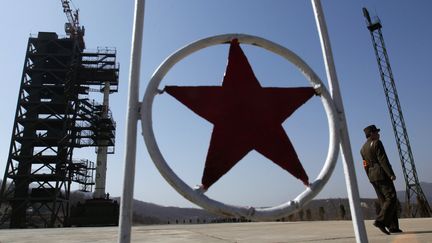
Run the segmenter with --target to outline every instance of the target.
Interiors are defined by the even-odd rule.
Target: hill
[[[181,224],[188,223],[202,223],[228,221],[239,220],[237,219],[230,219],[224,218],[201,209],[195,208],[168,207],[142,201],[134,200],[133,220],[135,224],[173,224],[177,223]],[[350,212],[348,199],[344,198],[332,198],[328,199],[319,199],[313,200],[300,211],[286,218],[279,220],[287,220],[291,221],[302,220],[327,220],[350,219]],[[366,198],[361,200],[361,206],[363,213],[365,219],[373,219],[375,216],[375,204],[376,198]],[[77,191],[71,192],[70,200],[72,205],[79,201],[83,202],[87,199],[92,197],[92,193],[84,193]],[[423,192],[426,196],[429,203],[432,203],[432,183],[422,182],[421,184]],[[402,208],[404,208],[405,196],[405,191],[398,191],[397,193]],[[119,198],[112,198],[115,200],[120,201]]]
[[[150,223],[190,223],[233,220],[231,219],[224,219],[217,215],[206,212],[205,210],[193,208],[166,207],[155,204],[134,200],[134,222],[147,224]],[[328,220],[349,219],[351,218],[348,198],[330,198],[328,199],[319,199],[313,200],[300,211],[283,220],[295,221],[298,220]],[[365,219],[371,219],[375,218],[376,212],[375,206],[376,198],[363,198],[361,201],[361,208]],[[421,182],[422,189],[427,198],[429,203],[432,202],[432,183],[425,182]],[[398,191],[397,194],[402,208],[404,208],[405,200],[405,191]]]
[[[432,183],[424,182],[420,182],[420,185],[430,205],[432,202]],[[397,195],[399,200],[402,202],[406,201],[405,200],[405,191],[397,191]],[[414,202],[415,202],[416,198],[412,198],[411,201]]]
[[[133,205],[133,213],[134,223],[144,224],[155,223],[159,223],[163,224],[170,223],[202,223],[209,222],[214,219],[219,217],[217,215],[213,214],[201,209],[193,208],[167,207],[155,204],[141,201],[137,200],[134,200]]]
[[[193,223],[226,222],[241,221],[241,219],[226,218],[213,214],[201,209],[192,208],[166,207],[155,204],[134,200],[134,209],[133,211],[134,223],[139,224],[155,224],[178,223],[178,224]],[[350,219],[350,212],[348,199],[336,198],[338,199],[322,199],[314,200],[304,207],[304,209],[286,218],[279,219],[285,221],[316,220],[327,220]],[[375,199],[362,199],[361,205],[365,218],[370,219],[375,216],[375,207],[374,205]]]

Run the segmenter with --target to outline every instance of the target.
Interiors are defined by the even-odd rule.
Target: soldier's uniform
[[[376,219],[377,224],[382,225],[390,229],[390,232],[399,232],[399,227],[397,215],[397,209],[398,207],[396,191],[391,177],[395,177],[392,167],[389,161],[382,143],[378,138],[374,139],[368,136],[371,132],[376,132],[381,131],[372,125],[365,128],[364,131],[368,139],[362,147],[360,152],[363,160],[365,170],[368,177],[376,192],[380,203],[381,209]]]

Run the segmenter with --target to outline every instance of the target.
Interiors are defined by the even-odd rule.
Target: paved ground
[[[273,243],[292,242],[356,242],[351,221],[313,221],[311,222],[275,222],[253,223],[235,223],[188,225],[169,225],[137,226],[132,228],[132,242],[149,242],[180,243],[187,242],[222,243],[227,242],[258,243],[275,242]],[[55,243],[90,242],[94,243],[101,242],[117,242],[118,227],[83,227],[81,228],[34,229],[8,230],[0,230],[0,243],[18,242],[23,243]],[[365,221],[369,242],[374,243],[388,242],[401,243],[432,242],[432,218],[423,218],[421,219],[401,219],[400,224],[405,233],[386,236],[373,226],[371,221]]]

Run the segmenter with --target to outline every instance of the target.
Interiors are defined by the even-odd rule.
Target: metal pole
[[[325,64],[328,82],[329,82],[329,88],[336,106],[339,116],[341,129],[340,130],[340,134],[341,148],[345,178],[350,205],[353,225],[357,242],[362,243],[368,242],[362,212],[360,206],[360,200],[355,170],[347,125],[344,110],[334,63],[332,53],[330,42],[323,12],[320,0],[311,0],[313,7],[321,43]]]
[[[139,114],[139,102],[138,98],[139,94],[139,82],[141,61],[142,43],[144,20],[145,0],[135,0],[135,8],[133,29],[132,38],[132,43],[129,76],[128,104],[127,109],[127,119],[125,151],[124,167],[123,190],[121,200],[121,205],[119,223],[119,232],[118,243],[129,243],[131,240],[131,233],[132,219],[133,201],[134,181],[135,173],[136,151],[137,125]]]

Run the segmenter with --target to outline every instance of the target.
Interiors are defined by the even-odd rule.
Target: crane
[[[64,13],[65,13],[69,22],[65,24],[65,31],[67,35],[74,39],[77,39],[81,50],[85,49],[84,37],[85,31],[84,26],[80,26],[79,19],[79,13],[78,9],[73,11],[70,5],[70,0],[61,0]],[[101,141],[105,145],[97,147],[97,156],[96,179],[95,183],[96,185],[94,195],[95,198],[104,198],[106,194],[105,192],[106,176],[107,156],[108,150],[106,144],[108,143],[105,141]],[[104,85],[104,89],[99,90],[103,92],[103,107],[101,117],[103,119],[109,118],[108,112],[109,102],[110,86],[110,82],[106,81]]]
[[[409,214],[414,218],[417,214],[418,211],[421,217],[430,217],[432,212],[425,195],[421,187],[418,179],[414,160],[405,123],[393,75],[383,37],[381,29],[382,27],[381,21],[377,17],[373,22],[366,8],[363,8],[363,13],[366,20],[367,27],[370,32],[383,86],[389,111],[400,158],[406,185],[406,203]],[[417,199],[418,206],[415,210],[411,204],[412,199]]]
[[[79,10],[73,10],[70,6],[70,1],[68,0],[61,0],[64,14],[65,13],[69,23],[65,23],[65,30],[66,34],[72,38],[76,38],[78,40],[81,50],[85,49],[85,45],[84,40],[85,29],[84,26],[80,26],[79,19]]]

